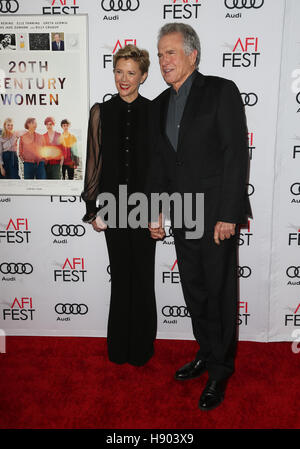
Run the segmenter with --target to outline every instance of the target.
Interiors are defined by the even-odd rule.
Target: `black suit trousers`
[[[154,350],[154,344],[157,328],[157,317],[154,284],[154,267],[156,242],[151,237],[148,229],[109,229],[105,233],[110,263],[111,285],[111,295],[107,334],[108,356],[111,362],[120,364],[127,363],[138,366],[145,364],[152,357]]]
[[[214,242],[213,231],[206,231],[201,239],[187,240],[183,229],[174,229],[174,238],[178,264],[184,297],[191,316],[193,332],[200,347],[197,358],[207,362],[209,376],[216,380],[222,380],[229,377],[234,371],[234,361],[236,345],[237,305],[237,236],[226,239],[218,245]]]

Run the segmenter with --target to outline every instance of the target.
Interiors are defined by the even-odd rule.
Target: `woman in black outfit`
[[[111,274],[111,296],[107,334],[108,354],[110,361],[120,364],[127,363],[138,366],[144,365],[153,355],[153,345],[156,335],[157,323],[154,282],[155,241],[151,237],[148,229],[110,228],[105,225],[97,214],[96,201],[97,195],[102,192],[108,192],[114,194],[118,206],[119,185],[127,185],[128,195],[135,192],[144,192],[150,156],[149,139],[149,100],[139,95],[138,91],[139,85],[145,81],[150,63],[148,52],[129,44],[116,53],[113,60],[115,83],[119,94],[105,103],[97,103],[91,108],[89,122],[85,187],[82,196],[86,203],[87,212],[82,221],[91,223],[96,231],[105,231]]]

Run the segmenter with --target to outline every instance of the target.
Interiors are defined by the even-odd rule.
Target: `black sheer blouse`
[[[111,192],[118,198],[119,185],[127,185],[128,194],[136,192],[145,192],[147,174],[150,162],[149,127],[149,114],[151,101],[139,95],[132,103],[127,103],[118,95],[110,100],[101,104],[97,103],[91,108],[89,120],[85,179],[82,197],[86,204],[86,213],[82,221],[89,222],[95,218],[97,212],[96,201],[98,194],[102,192]]]

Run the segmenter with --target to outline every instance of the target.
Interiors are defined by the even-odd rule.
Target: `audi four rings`
[[[72,304],[68,303],[64,304],[60,303],[55,305],[55,311],[59,314],[65,314],[70,315],[68,314],[79,315],[84,315],[88,312],[88,308],[87,305],[83,304]]]
[[[248,196],[250,196],[254,193],[255,189],[253,185],[249,183],[247,184],[248,188]]]
[[[257,104],[258,100],[258,96],[254,93],[250,92],[252,93],[241,93],[241,95],[243,102],[245,106],[254,106]]]
[[[250,267],[246,266],[238,266],[238,277],[247,278],[251,275],[252,271]]]
[[[183,306],[164,306],[162,310],[163,315],[167,317],[190,317],[187,307]]]
[[[300,266],[290,266],[286,271],[287,276],[290,278],[300,278]]]
[[[105,11],[116,11],[114,12],[123,11],[135,11],[139,8],[140,4],[140,0],[102,0],[101,3],[102,9]]]
[[[294,195],[300,195],[300,183],[298,182],[293,184],[292,184],[290,188],[291,193]]]
[[[17,0],[0,0],[0,13],[16,13],[19,9],[19,4]]]
[[[81,225],[72,225],[62,224],[63,225],[54,224],[51,229],[51,233],[55,236],[65,236],[63,237],[69,236],[71,237],[76,236],[80,237],[84,235],[85,233],[85,227]]]
[[[0,272],[4,274],[31,274],[33,271],[33,266],[29,263],[7,263],[5,262],[0,265]]]
[[[264,3],[264,0],[225,0],[224,2],[226,7],[229,9],[235,9],[233,8],[240,9],[244,9],[242,8],[248,9],[252,9],[250,8],[257,9],[258,9],[262,7]]]

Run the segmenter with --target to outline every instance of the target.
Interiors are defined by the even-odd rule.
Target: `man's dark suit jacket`
[[[53,41],[52,44],[52,51],[58,51],[58,47],[56,41]],[[60,47],[59,51],[64,51],[64,41],[60,41]]]
[[[242,100],[238,89],[233,81],[213,76],[205,76],[197,72],[189,94],[181,121],[177,151],[172,146],[166,134],[166,125],[170,88],[161,93],[152,103],[152,127],[151,131],[153,155],[148,187],[148,192],[157,192],[204,193],[205,229],[212,230],[217,221],[229,222],[239,224],[247,222],[247,217],[251,212],[246,186],[249,159],[247,127]]]

